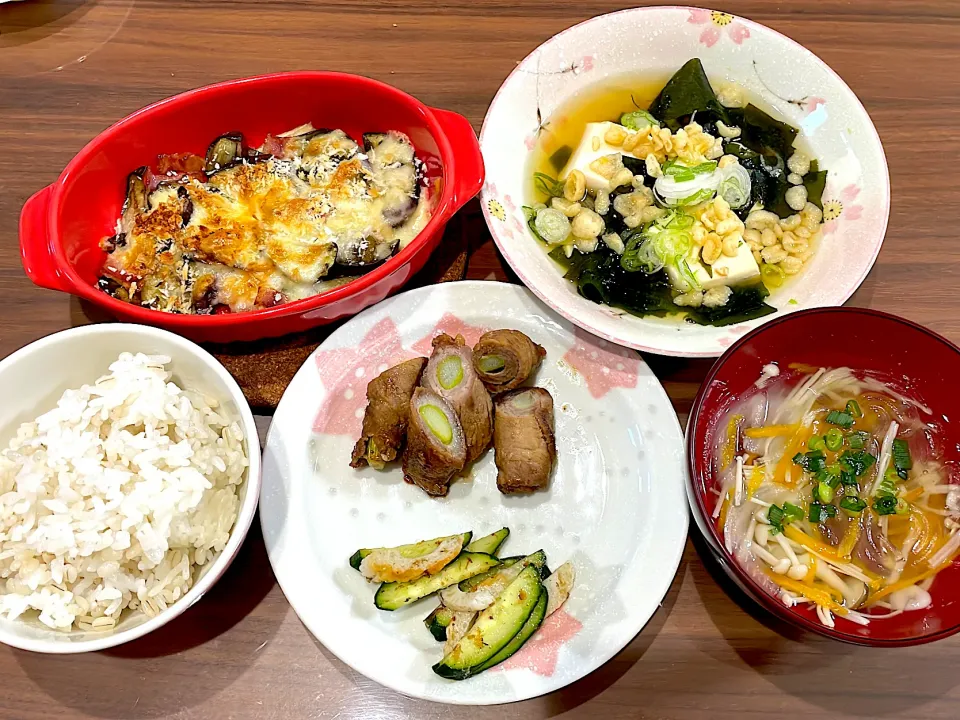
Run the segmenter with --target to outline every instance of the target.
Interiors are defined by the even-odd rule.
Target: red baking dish
[[[421,268],[442,237],[444,226],[453,214],[480,190],[485,173],[476,134],[467,119],[453,112],[431,108],[398,89],[365,77],[329,72],[289,72],[229,81],[200,88],[157,102],[121,120],[97,136],[70,162],[56,182],[33,195],[24,205],[20,219],[20,241],[23,266],[30,279],[39,286],[75,294],[123,320],[163,327],[197,340],[215,342],[245,341],[299,331],[357,313],[397,290]],[[364,132],[392,129],[408,134],[425,165],[428,184],[436,192],[433,214],[424,230],[394,257],[354,281],[309,298],[244,313],[199,316],[164,313],[120,301],[95,288],[104,255],[98,243],[113,232],[124,199],[126,176],[141,165],[155,166],[159,154],[190,151],[202,156],[212,139],[226,132],[240,130],[252,146],[259,145],[267,134],[281,132],[308,122],[317,127],[341,128],[356,139]]]

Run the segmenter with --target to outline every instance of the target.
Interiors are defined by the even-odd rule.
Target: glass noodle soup
[[[670,79],[625,77],[612,79],[576,97],[542,125],[531,159],[529,197],[525,212],[530,230],[584,297],[642,316],[672,316],[707,325],[724,325],[764,316],[776,311],[765,298],[804,268],[821,240],[822,194],[827,174],[809,154],[796,148],[798,131],[747,101],[743,90],[730,85],[715,93],[698,58],[690,60]]]
[[[833,628],[837,617],[862,625],[931,605],[931,587],[938,572],[950,564],[960,548],[960,486],[954,462],[945,456],[940,427],[926,407],[878,380],[845,368],[830,369],[795,366],[781,374],[777,365],[767,365],[754,393],[737,403],[723,418],[711,463],[720,492],[713,514],[728,552],[764,588],[788,606],[812,603],[822,623]]]

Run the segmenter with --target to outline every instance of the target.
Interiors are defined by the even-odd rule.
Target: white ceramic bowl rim
[[[215,357],[198,345],[174,333],[143,325],[116,323],[107,323],[82,326],[57,332],[26,345],[0,361],[0,375],[11,366],[26,360],[38,350],[77,339],[118,332],[156,338],[175,345],[198,358],[222,380],[239,412],[238,421],[244,431],[249,464],[245,481],[247,487],[244,499],[226,545],[203,576],[199,578],[185,595],[160,614],[128,629],[123,629],[86,640],[50,640],[25,637],[9,631],[0,622],[0,642],[23,650],[52,654],[71,654],[103,650],[123,644],[148,634],[179,616],[200,599],[224,573],[236,555],[248,532],[257,508],[260,493],[261,475],[260,468],[261,464],[259,438],[253,415],[239,385]],[[3,623],[19,622],[3,619]],[[97,378],[90,378],[87,382],[92,382]]]
[[[848,95],[848,99],[862,114],[866,121],[863,125],[880,150],[879,157],[882,167],[882,182],[883,190],[881,220],[858,274],[849,276],[846,285],[834,288],[833,301],[778,308],[778,315],[812,307],[827,305],[842,305],[851,297],[870,272],[880,251],[888,226],[891,201],[889,170],[880,137],[861,101],[837,73],[817,55],[796,41],[774,29],[743,17],[722,13],[750,29],[773,35],[795,51],[812,59],[826,71]],[[763,323],[765,319],[734,325],[736,337],[732,337],[725,344],[703,349],[668,347],[630,337],[630,333],[614,334],[586,323],[579,313],[565,306],[531,279],[509,244],[500,237],[490,210],[485,186],[482,196],[481,207],[488,227],[498,247],[520,279],[539,299],[568,320],[602,338],[644,352],[669,356],[688,357],[717,357],[736,339]],[[565,29],[547,40],[532,51],[512,70],[496,93],[486,112],[479,136],[481,148],[483,150],[494,110],[505,93],[510,82],[518,73],[525,72],[527,63],[546,47],[557,40],[593,24],[606,22],[615,17],[630,15],[654,15],[667,11],[680,11],[692,13],[712,13],[710,9],[681,5],[669,6],[665,5],[623,9],[590,18]],[[493,163],[487,162],[488,183],[495,177]]]

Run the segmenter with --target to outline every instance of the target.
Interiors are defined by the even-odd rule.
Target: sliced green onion
[[[824,437],[825,444],[828,449],[834,452],[839,451],[843,445],[844,439],[842,433],[836,428],[831,428]]]
[[[837,515],[837,508],[833,505],[814,502],[810,506],[808,518],[812,523],[820,523],[829,518]]]
[[[800,466],[805,467],[805,459],[806,461],[805,455],[801,452],[799,452],[794,455],[792,459],[793,463]]]
[[[855,452],[848,450],[842,453],[840,457],[841,462],[846,464],[857,477],[861,476],[871,467],[876,463],[877,458],[868,452],[861,450]]]
[[[620,119],[620,124],[625,127],[634,131],[638,131],[646,129],[650,127],[660,127],[659,123],[656,118],[646,111],[640,110],[624,113]]]
[[[898,502],[896,497],[890,496],[876,497],[873,502],[873,509],[880,515],[890,515],[896,513]]]
[[[779,266],[763,263],[760,270],[762,283],[768,288],[773,289],[781,287],[785,281],[786,275],[784,271]]]
[[[810,450],[815,451],[824,451],[826,443],[823,438],[819,436],[814,436],[810,438],[807,444]]]
[[[829,503],[833,500],[835,492],[833,488],[825,482],[821,482],[817,485],[816,494],[820,501],[825,504]]]
[[[775,504],[770,506],[767,511],[767,517],[772,527],[782,533],[785,515],[784,510]]]
[[[851,427],[854,423],[854,417],[850,413],[833,410],[829,412],[826,418],[827,423],[847,429]]]
[[[788,521],[797,521],[802,520],[804,516],[804,512],[802,508],[789,502],[784,502],[783,507],[783,511],[784,515]]]
[[[858,487],[858,482],[854,473],[849,468],[849,466],[841,465],[840,482],[846,487]]]
[[[862,449],[865,445],[869,435],[861,430],[856,432],[852,433],[847,437],[847,441],[851,448],[856,449]]]
[[[570,234],[571,228],[570,220],[560,211],[553,208],[541,208],[537,213],[534,223],[537,232],[544,242],[553,245],[564,242]]]
[[[717,191],[720,196],[734,209],[741,208],[749,202],[751,195],[751,179],[748,171],[737,162],[721,169],[721,181]]]
[[[855,400],[850,400],[846,403],[845,412],[855,418],[863,418],[863,413],[857,401]]]
[[[805,454],[806,461],[805,463],[805,467],[809,472],[814,473],[821,471],[826,467],[825,456],[821,451],[817,450]]]
[[[817,476],[818,481],[822,482],[835,489],[840,483],[842,470],[839,464],[833,464],[823,469]]]
[[[898,438],[893,441],[892,451],[894,464],[898,471],[909,471],[912,467],[912,460],[907,442]]]
[[[867,507],[867,503],[858,497],[852,496],[846,496],[840,500],[839,506],[845,510],[852,513],[860,513]]]
[[[662,170],[665,176],[672,178],[678,182],[687,182],[695,179],[697,176],[709,174],[715,172],[717,168],[717,161],[711,161],[706,162],[693,166],[687,166],[675,161],[668,161],[662,165]]]
[[[550,197],[563,197],[564,183],[542,172],[535,172],[533,176],[535,188],[541,193]]]

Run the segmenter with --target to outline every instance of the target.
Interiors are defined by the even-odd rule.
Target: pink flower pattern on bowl
[[[689,12],[688,23],[707,26],[702,32],[699,39],[701,44],[709,48],[714,46],[720,39],[724,33],[737,45],[741,45],[745,39],[750,37],[750,30],[732,15],[722,12],[696,8],[691,8]]]
[[[836,230],[841,216],[848,221],[855,221],[860,219],[863,213],[863,207],[859,204],[854,204],[860,192],[860,188],[853,184],[849,184],[840,191],[838,198],[826,200],[823,204],[824,222],[823,230],[824,234],[830,234]]]

